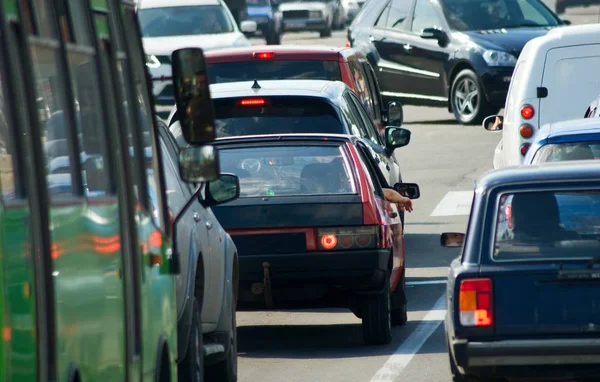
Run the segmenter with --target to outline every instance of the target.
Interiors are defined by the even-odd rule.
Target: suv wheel
[[[398,285],[394,293],[392,294],[393,308],[391,312],[391,321],[393,325],[402,325],[406,324],[407,320],[407,298],[406,293],[405,268],[404,268],[401,275]]]
[[[329,21],[328,24],[324,30],[320,31],[320,37],[322,38],[331,37],[332,35],[332,24],[329,24]]]
[[[463,69],[456,77],[452,85],[450,100],[453,112],[457,121],[461,124],[467,125],[470,124],[480,124],[484,118],[494,113],[492,108],[486,98],[478,77],[471,69]]]
[[[386,278],[383,292],[375,295],[370,295],[366,296],[362,313],[362,329],[364,342],[371,345],[379,345],[388,344],[392,341],[391,304],[391,295],[390,291],[389,278]]]
[[[206,380],[212,382],[212,381],[225,382],[237,382],[237,368],[238,364],[237,353],[237,336],[236,313],[235,305],[232,302],[232,325],[229,337],[230,342],[229,351],[225,359],[216,364],[206,368]]]
[[[196,298],[193,299],[192,323],[188,340],[187,350],[185,358],[182,360],[178,367],[178,380],[181,382],[200,382],[204,381],[204,357],[203,336],[201,326],[200,305]]]

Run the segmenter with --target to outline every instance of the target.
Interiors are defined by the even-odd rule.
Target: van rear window
[[[216,119],[217,137],[269,134],[304,133],[321,133],[344,134],[345,130],[334,107],[323,99],[307,97],[254,97],[250,98],[237,98],[219,99],[214,101]]]
[[[208,65],[208,71],[210,84],[221,83],[260,80],[305,79],[316,80],[341,81],[341,73],[338,61],[296,60],[252,60],[254,61],[231,62],[214,64]]]
[[[506,261],[523,260],[566,260],[580,258],[586,259],[600,256],[600,191],[582,191],[552,192],[527,192],[503,195],[500,200],[497,216],[494,251],[494,260]]]

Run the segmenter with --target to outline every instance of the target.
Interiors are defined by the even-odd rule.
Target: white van
[[[581,118],[590,104],[600,94],[600,80],[595,74],[600,66],[600,24],[592,24],[553,29],[547,35],[530,40],[525,46],[517,61],[506,100],[504,117],[490,116],[484,120],[483,125],[489,131],[503,131],[502,138],[495,151],[494,168],[498,168],[522,164],[535,132],[544,124],[566,120]]]

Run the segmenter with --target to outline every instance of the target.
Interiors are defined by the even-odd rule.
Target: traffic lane
[[[413,349],[402,346],[422,324],[433,305],[444,293],[444,285],[422,285],[407,288],[409,303],[408,321],[406,325],[393,328],[393,342],[385,346],[368,346],[363,344],[360,320],[346,309],[254,312],[238,312],[238,348],[239,378],[241,382],[262,381],[266,382],[295,381],[371,381],[393,355],[420,357],[423,351],[413,356],[415,336],[412,336]],[[402,374],[402,369],[389,364],[395,372],[382,380],[379,374],[376,380],[393,381]],[[449,372],[440,368],[439,374],[444,376],[437,381],[449,380]],[[429,323],[441,325],[440,321]],[[425,381],[425,379],[416,379],[413,381]]]

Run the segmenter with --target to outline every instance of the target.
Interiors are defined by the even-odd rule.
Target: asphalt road
[[[457,249],[440,248],[439,233],[453,231],[463,232],[466,226],[474,181],[483,173],[492,169],[493,150],[500,138],[499,134],[485,131],[481,126],[457,126],[452,115],[443,109],[405,106],[405,126],[413,132],[410,145],[397,151],[405,182],[417,182],[421,189],[421,198],[414,201],[414,212],[406,217],[406,243],[409,320],[405,326],[395,328],[392,343],[387,346],[365,346],[362,342],[360,322],[351,312],[339,309],[286,311],[237,312],[239,343],[239,381],[244,382],[355,382],[383,381],[442,382],[451,380],[448,364],[443,325],[445,306],[445,281],[448,263],[459,254]],[[343,46],[346,41],[346,31],[338,31],[331,38],[320,39],[317,32],[284,35],[283,44]],[[568,9],[563,17],[576,24],[597,22],[600,7]],[[264,43],[257,39],[254,44]]]

